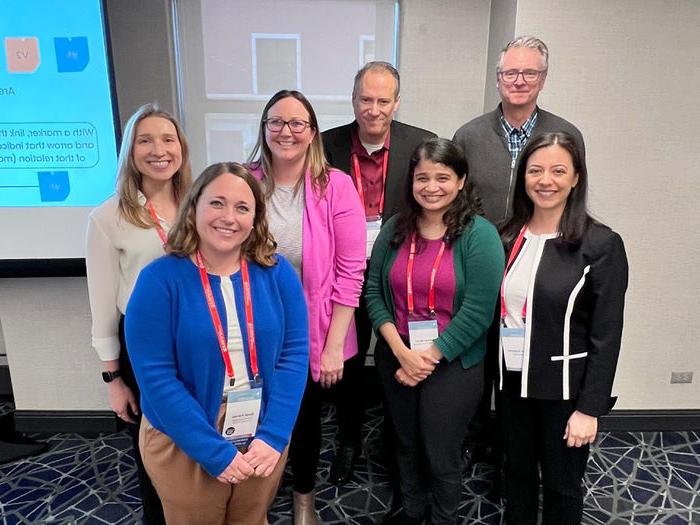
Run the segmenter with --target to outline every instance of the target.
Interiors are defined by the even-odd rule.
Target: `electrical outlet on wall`
[[[671,377],[671,384],[692,383],[693,375],[693,371],[685,371],[683,372],[672,372]]]

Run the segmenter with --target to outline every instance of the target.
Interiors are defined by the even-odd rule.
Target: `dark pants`
[[[139,448],[139,431],[142,415],[139,409],[139,415],[132,415],[136,422],[135,424],[125,423],[132,440],[142,501],[144,523],[148,525],[165,525],[165,520],[160,499],[144,467]],[[124,336],[124,319],[122,315],[119,326],[119,337],[121,349],[119,358],[121,377],[124,382],[131,390],[136,398],[136,402],[140,407],[140,391],[129,359]]]
[[[491,419],[492,400],[495,400],[497,415],[499,410],[499,396],[494,396],[494,392],[498,392],[499,384],[499,348],[500,344],[499,323],[495,322],[491,326],[487,334],[487,351],[484,361],[485,368],[484,377],[484,385],[482,397],[476,412],[470,423],[466,438],[466,446],[472,450],[490,448],[493,452],[492,460],[498,465],[501,452],[501,447],[498,424],[496,420]],[[498,313],[500,317],[500,307]]]
[[[506,524],[511,525],[533,525],[537,524],[540,475],[543,489],[543,525],[579,525],[582,519],[583,501],[582,481],[589,453],[589,445],[578,448],[568,448],[563,437],[568,419],[575,409],[575,401],[523,399],[519,394],[519,374],[509,374],[502,397],[501,421],[505,461]]]
[[[314,489],[316,472],[318,467],[321,442],[321,404],[322,394],[320,385],[312,380],[310,371],[307,377],[307,381],[298,416],[294,427],[290,444],[289,460],[294,478],[293,487],[296,492],[307,493]]]
[[[344,362],[342,380],[328,390],[322,389],[319,383],[313,381],[309,372],[302,402],[292,435],[289,454],[294,480],[294,490],[301,493],[307,493],[313,490],[319,461],[321,442],[321,402],[328,398],[335,400],[337,410],[338,438],[340,445],[353,447],[359,450],[361,446],[361,433],[364,410],[364,364],[370,337],[371,325],[366,327],[367,334],[358,344],[358,354]]]
[[[463,438],[480,399],[483,386],[483,362],[464,370],[459,359],[450,363],[443,359],[430,376],[415,387],[403,386],[395,380],[394,375],[400,364],[384,340],[379,337],[375,353],[375,361],[385,393],[388,410],[396,433],[395,451],[401,480],[401,493],[405,511],[411,517],[421,517],[431,503],[431,524],[453,524],[457,522],[457,511],[461,496],[461,447]]]
[[[371,339],[372,327],[366,307],[363,290],[359,305],[354,314],[358,346],[358,354],[344,362],[343,379],[334,389],[337,413],[338,431],[338,442],[343,446],[351,446],[357,450],[361,449],[361,433],[365,402],[364,365]],[[365,272],[365,281],[368,276]]]
[[[365,402],[364,393],[366,389],[364,383],[364,366],[367,350],[366,349],[344,362],[343,379],[330,389],[335,398],[337,414],[338,432],[337,441],[343,446],[349,446],[359,450],[361,446],[361,433]]]

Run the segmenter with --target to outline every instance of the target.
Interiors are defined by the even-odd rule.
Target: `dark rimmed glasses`
[[[297,134],[303,133],[307,128],[312,126],[309,122],[299,119],[294,119],[287,121],[280,118],[268,118],[263,121],[267,128],[271,132],[281,132],[285,125],[287,125],[292,133]]]
[[[546,70],[536,70],[532,69],[522,70],[511,69],[511,70],[500,71],[498,74],[502,81],[507,84],[514,84],[517,80],[518,76],[522,75],[523,81],[528,84],[532,84],[538,81],[542,74],[546,73]]]

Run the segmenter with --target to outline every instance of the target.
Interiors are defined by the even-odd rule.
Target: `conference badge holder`
[[[381,216],[380,216],[372,220],[367,220],[366,223],[367,240],[366,245],[366,258],[369,259],[375,242],[379,234],[381,228],[382,222]]]
[[[507,370],[512,371],[521,371],[522,367],[524,350],[525,331],[525,327],[515,328],[509,328],[501,325],[500,330],[501,345]]]
[[[222,436],[239,448],[246,448],[254,438],[256,433],[260,415],[262,396],[262,380],[250,380],[250,389],[232,389],[226,391],[226,409],[222,431]]]
[[[429,319],[427,320],[417,320],[408,322],[409,338],[409,342],[411,350],[424,350],[433,345],[433,341],[439,337],[437,319]]]

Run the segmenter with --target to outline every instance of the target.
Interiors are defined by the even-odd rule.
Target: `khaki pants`
[[[277,492],[287,458],[286,448],[272,474],[266,478],[253,477],[235,485],[220,482],[205,471],[202,467],[176,446],[170,438],[153,427],[144,415],[141,425],[139,436],[140,450],[145,468],[157,491],[162,503],[166,521],[170,525],[267,525],[267,512]],[[225,407],[222,403],[216,427],[221,428]]]

